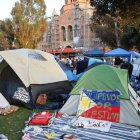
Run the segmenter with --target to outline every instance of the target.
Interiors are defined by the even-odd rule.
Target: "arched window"
[[[63,41],[66,41],[66,30],[64,26],[62,28],[62,33]]]
[[[68,28],[68,38],[69,40],[73,40],[73,30],[71,25],[69,25]]]

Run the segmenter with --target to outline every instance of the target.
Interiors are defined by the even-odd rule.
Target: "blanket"
[[[36,126],[43,129],[41,129],[42,131],[37,132],[37,128],[32,128],[35,126],[26,126],[24,130],[23,129],[24,134],[29,134],[30,138],[34,140],[46,140],[46,136],[48,135],[52,136],[52,139],[54,140],[58,140],[62,139],[62,136],[65,135],[70,135],[76,137],[75,140],[133,140],[138,140],[138,136],[134,134],[134,130],[135,131],[139,130],[138,127],[128,125],[117,123],[112,123],[110,128],[109,132],[105,132],[100,130],[93,129],[89,127],[87,128],[81,127],[83,128],[79,127],[72,126],[72,120],[77,118],[74,116],[63,116],[59,118],[55,118],[52,125],[51,126],[45,125]]]

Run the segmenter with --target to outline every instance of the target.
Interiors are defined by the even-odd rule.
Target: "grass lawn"
[[[19,110],[17,112],[10,114],[6,116],[0,116],[0,133],[1,133],[7,136],[8,138],[8,140],[20,140],[23,135],[22,131],[25,126],[25,121],[27,121],[29,116],[32,112],[35,112],[32,110],[30,110],[24,107],[19,107]]]
[[[1,133],[7,136],[8,138],[8,140],[20,140],[23,135],[22,130],[24,129],[25,125],[25,121],[27,121],[30,114],[34,113],[32,112],[38,112],[35,110],[30,110],[23,106],[21,106],[18,111],[13,113],[6,116],[1,116],[0,114],[0,133]],[[54,112],[54,110],[49,110],[50,112]],[[72,83],[72,86],[76,85],[74,84],[76,83]]]

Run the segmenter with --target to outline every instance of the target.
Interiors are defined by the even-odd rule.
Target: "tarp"
[[[61,54],[68,53],[76,53],[80,52],[80,50],[71,48],[66,48],[62,49],[57,49],[55,52],[55,54],[60,54],[63,53]]]
[[[98,63],[102,63],[103,61],[101,59],[89,58],[88,63],[88,67],[93,64]]]
[[[117,49],[112,50],[104,54],[106,55],[103,56],[117,56],[128,57],[129,56],[130,58],[131,54],[131,53],[121,48],[117,48]]]
[[[77,81],[77,78],[75,74],[72,74],[74,73],[70,70],[72,69],[67,66],[66,65],[63,61],[59,61],[58,63],[65,73],[66,74],[69,81]]]
[[[99,48],[95,48],[92,50],[84,53],[85,56],[100,57],[103,57],[104,56],[104,52],[98,49]]]
[[[140,65],[140,58],[136,58],[138,59],[134,60],[133,64],[137,64]]]
[[[133,57],[137,57],[135,58],[140,57],[140,54],[134,51],[130,51],[130,52],[132,56]]]

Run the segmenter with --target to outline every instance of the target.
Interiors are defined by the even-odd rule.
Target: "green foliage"
[[[122,46],[124,46],[124,48],[133,49],[131,48],[137,49],[140,53],[140,46],[139,48],[140,44],[140,31],[135,29],[134,27],[127,26],[126,28],[125,26],[123,37],[122,35],[121,42]]]
[[[101,38],[102,41],[113,48],[116,47],[118,47],[119,42],[122,48],[123,47],[128,50],[134,48],[134,47],[138,49],[139,43],[140,23],[140,5],[139,0],[94,0],[90,0],[92,6],[95,6],[95,11],[93,14],[92,20],[91,27],[96,33],[99,38]],[[131,30],[133,27],[133,31]],[[117,26],[114,25],[116,24]],[[126,29],[127,27],[127,31]]]
[[[140,22],[140,11],[139,13],[140,9],[140,4],[139,0],[90,0],[91,5],[96,7],[96,11],[98,15],[103,15],[108,14],[112,16],[113,17],[117,17],[119,15],[123,20],[124,25],[129,25],[133,26],[132,25],[136,27],[137,26],[139,26]]]
[[[14,36],[13,32],[12,23],[10,19],[6,19],[5,21],[1,21],[0,24],[0,46],[5,48],[6,49],[10,47],[11,45],[12,47],[13,36]]]
[[[28,48],[33,48],[37,47],[37,43],[40,41],[41,41],[43,34],[46,28],[46,21],[45,16],[46,6],[44,0],[20,0],[20,2],[16,2],[15,5],[15,7],[13,8],[11,13],[13,17],[13,22],[15,34],[16,40],[16,47],[17,45],[19,49],[21,47]]]
[[[93,31],[95,31],[97,37],[98,37],[106,44],[113,49],[114,48],[118,47],[117,45],[116,32],[118,35],[118,41],[121,38],[122,34],[122,28],[120,22],[116,22],[116,20],[109,15],[103,15],[105,16],[97,15],[95,12],[92,17],[92,22],[90,26]],[[115,22],[117,23],[117,27],[115,27]]]
[[[8,48],[13,45],[17,48],[36,48],[38,43],[42,40],[43,34],[45,32],[47,25],[46,19],[45,15],[46,7],[44,0],[20,0],[20,2],[16,2],[11,12],[12,18],[13,19],[7,19],[6,21],[2,21],[1,23],[0,34],[0,40],[4,39],[5,41],[6,42],[2,42],[1,45],[7,48]]]

